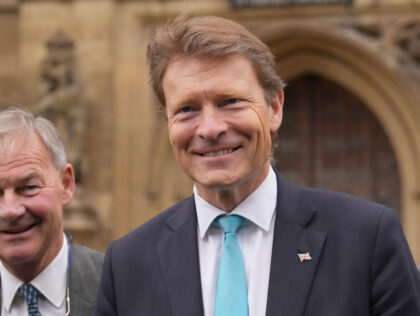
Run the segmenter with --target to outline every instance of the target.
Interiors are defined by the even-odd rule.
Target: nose
[[[0,198],[0,219],[12,221],[17,219],[25,213],[25,208],[22,204],[17,194],[12,190],[5,190]]]
[[[215,105],[208,105],[203,107],[200,116],[200,121],[199,126],[197,130],[197,134],[202,138],[208,140],[215,140],[221,135],[227,131],[228,127],[223,114]]]

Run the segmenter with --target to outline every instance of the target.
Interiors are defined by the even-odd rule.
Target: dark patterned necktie
[[[28,315],[31,316],[41,316],[41,314],[39,311],[38,307],[37,296],[38,292],[37,289],[30,284],[23,284],[19,287],[19,291],[25,298],[27,303],[28,309]]]

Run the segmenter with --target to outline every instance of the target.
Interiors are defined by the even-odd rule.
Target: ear
[[[272,132],[276,132],[280,126],[282,121],[283,112],[284,94],[283,90],[279,89],[273,96],[271,100],[271,103],[269,108],[269,112],[270,118],[269,116],[270,130]]]
[[[75,188],[75,183],[74,172],[72,167],[71,164],[66,164],[61,170],[60,175],[62,187],[62,202],[63,206],[64,206],[68,205],[71,201],[73,197]]]

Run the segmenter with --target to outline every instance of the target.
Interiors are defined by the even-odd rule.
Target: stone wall
[[[149,87],[145,53],[150,31],[155,25],[186,11],[192,14],[214,14],[229,17],[243,23],[272,47],[281,65],[278,72],[287,80],[309,71],[317,73],[344,86],[364,101],[380,121],[393,145],[401,172],[402,184],[402,221],[415,258],[420,262],[420,198],[420,170],[418,164],[420,156],[420,94],[419,90],[420,54],[420,1],[382,0],[356,0],[350,5],[322,5],[234,10],[226,0],[167,1],[113,0],[2,0],[0,6],[0,107],[15,105],[24,106],[49,117],[57,124],[66,142],[70,158],[76,167],[78,186],[75,200],[65,212],[65,226],[72,231],[77,241],[103,251],[111,241],[131,230],[182,198],[191,194],[191,183],[183,174],[174,160],[166,134],[166,123],[156,111],[154,98]]]

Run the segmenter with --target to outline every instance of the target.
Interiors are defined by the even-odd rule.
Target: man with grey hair
[[[67,162],[64,146],[56,130],[51,122],[41,117],[35,117],[31,113],[15,108],[10,108],[0,112],[0,236],[1,316],[44,315],[64,315],[93,316],[97,290],[103,261],[103,254],[72,243],[72,236],[63,229],[62,215],[63,207],[71,202],[75,188],[75,182],[72,165]]]

